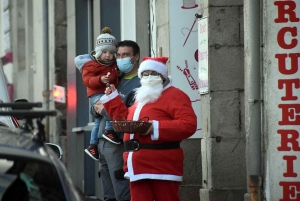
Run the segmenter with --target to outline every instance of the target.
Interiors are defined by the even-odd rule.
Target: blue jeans
[[[102,116],[97,116],[99,117],[95,118],[95,123],[93,128],[91,132],[90,143],[91,144],[96,144],[96,146],[99,142],[98,136],[100,121],[101,123]],[[92,108],[93,108],[93,105],[105,94],[95,94],[90,97],[90,100]],[[113,128],[109,121],[106,121],[105,129],[108,130],[113,130]]]

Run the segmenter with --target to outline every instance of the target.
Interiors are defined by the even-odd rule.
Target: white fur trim
[[[146,174],[148,173],[142,174],[135,174],[134,172],[133,163],[132,165],[132,160],[134,152],[129,152],[127,160],[128,173],[127,171],[124,176],[125,178],[130,180],[130,182],[131,182],[143,179],[151,179],[162,180],[177,181],[181,182],[182,180],[182,176],[169,174]]]
[[[153,141],[157,141],[159,138],[159,122],[157,120],[153,120],[152,125],[153,123],[153,134],[151,134],[151,138]]]
[[[164,78],[168,78],[168,69],[166,65],[160,62],[148,59],[148,60],[143,61],[140,65],[139,69],[138,70],[138,77],[141,78],[141,73],[147,70],[151,70],[160,73]]]
[[[133,152],[129,152],[127,160],[128,173],[129,173],[128,177],[130,178],[131,175],[134,175],[133,168],[132,160],[132,156]]]
[[[142,107],[144,106],[140,104],[138,104],[136,108],[134,113],[133,120],[137,121],[138,119],[139,121],[139,117]],[[134,133],[131,133],[130,135],[130,139],[134,139]]]
[[[118,91],[116,90],[110,94],[107,96],[108,95],[103,95],[100,99],[100,100],[103,104],[108,102],[113,99],[117,96],[119,95]]]
[[[144,179],[150,179],[161,180],[176,181],[181,182],[182,180],[182,176],[166,174],[141,174],[133,175],[128,172],[126,172],[124,176],[125,178],[130,180],[130,182],[132,182]]]
[[[142,109],[144,105],[138,104],[137,105],[137,106],[134,112],[133,120],[137,121],[138,119],[139,121],[139,117],[141,110]]]
[[[130,176],[130,182],[131,182],[144,179],[148,179],[163,180],[176,181],[181,182],[182,180],[182,176],[166,174],[140,174],[136,175]]]
[[[109,102],[110,100],[108,96],[107,95],[103,95],[100,99],[100,100],[103,104]]]

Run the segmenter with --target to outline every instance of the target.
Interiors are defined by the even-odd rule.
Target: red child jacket
[[[101,81],[101,77],[107,75],[108,72],[110,72],[109,78],[109,82],[110,84],[114,84],[116,87],[118,84],[118,72],[116,63],[110,66],[108,66],[101,64],[94,60],[91,60],[84,64],[82,71],[82,77],[83,83],[87,88],[87,96],[89,97],[95,94],[104,94],[104,92],[106,88],[106,84]]]

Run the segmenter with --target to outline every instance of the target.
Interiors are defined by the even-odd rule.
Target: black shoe
[[[102,136],[102,137],[111,142],[115,144],[121,144],[120,138],[119,140],[116,134],[118,134],[112,130],[105,130],[105,132]]]
[[[99,155],[98,148],[95,144],[94,146],[90,145],[87,149],[84,150],[90,157],[96,161],[99,161]]]

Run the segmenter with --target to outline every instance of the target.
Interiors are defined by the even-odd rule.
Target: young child
[[[118,85],[118,68],[117,68],[115,55],[116,53],[116,41],[115,37],[111,35],[112,33],[110,28],[106,27],[102,29],[101,34],[97,37],[95,50],[89,55],[88,54],[84,55],[77,56],[74,60],[77,68],[82,72],[82,79],[84,84],[87,88],[87,95],[90,99],[91,105],[91,109],[94,110],[92,105],[96,104],[103,95],[106,88],[107,83]],[[89,147],[84,151],[95,160],[99,162],[99,155],[97,146],[99,142],[98,135],[99,127],[102,117],[102,116],[94,111],[90,112],[98,115],[93,116],[95,117],[95,124],[92,130],[90,139],[90,143]],[[113,128],[109,121],[106,121],[105,132],[102,136],[112,142],[112,143],[119,144],[121,143],[119,139],[116,139],[116,137],[111,135],[113,132]]]

